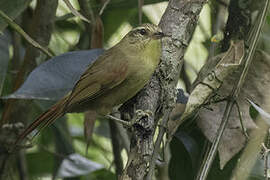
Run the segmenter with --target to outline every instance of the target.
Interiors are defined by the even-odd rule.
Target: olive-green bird
[[[158,26],[151,24],[145,24],[133,29],[117,44],[103,53],[94,63],[90,65],[80,78],[70,93],[37,118],[18,138],[16,144],[23,139],[30,133],[40,125],[42,124],[41,128],[46,127],[47,126],[66,113],[75,112],[81,112],[89,110],[92,120],[94,121],[98,115],[107,115],[112,111],[113,107],[121,104],[133,97],[136,93],[144,87],[148,82],[160,61],[161,47],[161,39],[164,35]],[[90,136],[88,131],[89,121],[84,123],[86,137]]]

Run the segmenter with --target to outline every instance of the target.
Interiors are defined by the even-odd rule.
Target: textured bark
[[[184,54],[194,32],[200,12],[206,0],[171,0],[160,22],[160,26],[165,34],[170,36],[163,39],[163,47],[161,61],[160,65],[148,85],[134,98],[123,105],[120,109],[122,115],[122,119],[129,119],[135,115],[135,111],[139,109],[144,111],[149,110],[153,113],[152,114],[146,115],[136,120],[136,122],[131,129],[132,132],[131,143],[128,162],[121,177],[123,179],[141,180],[145,178],[148,172],[148,166],[153,154],[157,149],[154,150],[154,146],[153,137],[158,121],[163,114],[167,114],[166,119],[175,103],[175,89],[179,76],[182,67]]]

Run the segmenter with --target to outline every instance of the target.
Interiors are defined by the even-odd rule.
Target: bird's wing
[[[94,64],[90,66],[80,78],[73,89],[72,93],[70,94],[68,102],[67,107],[90,100],[94,99],[99,96],[105,93],[109,90],[120,84],[124,80],[126,79],[127,75],[128,65],[123,53],[121,58],[119,54],[111,53],[107,52],[99,58]]]

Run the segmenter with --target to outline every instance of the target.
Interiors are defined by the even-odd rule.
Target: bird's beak
[[[162,32],[157,32],[153,34],[153,35],[155,39],[160,39],[164,37],[166,35]]]

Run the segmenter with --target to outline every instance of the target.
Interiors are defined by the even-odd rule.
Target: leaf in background
[[[9,58],[9,48],[10,40],[8,32],[6,31],[4,34],[0,35],[0,94],[1,96],[3,86],[5,79],[7,71]]]
[[[117,180],[117,178],[115,174],[114,174],[110,171],[106,169],[102,169],[95,171],[88,176],[86,177],[88,178],[83,178],[83,180],[90,180],[88,179],[95,180]]]
[[[26,7],[28,6],[31,1],[32,0],[1,0],[0,3],[0,10],[1,10],[7,14],[10,18],[14,19],[23,12]],[[0,17],[0,32],[4,30],[7,25],[4,20]]]
[[[259,180],[266,179],[265,174],[265,161],[261,158],[259,157],[256,162],[256,163],[253,167],[250,173],[249,178],[248,180]],[[269,171],[270,163],[268,160],[268,170],[266,171]]]
[[[266,53],[262,51],[257,51],[252,62],[253,63],[250,67],[247,77],[237,101],[240,107],[241,112],[244,125],[246,129],[252,129],[256,127],[255,123],[253,121],[250,116],[249,110],[250,104],[246,102],[246,98],[251,99],[259,104],[263,107],[268,107],[267,100],[269,95],[270,83],[270,56]],[[246,143],[246,139],[241,129],[241,127],[238,112],[235,105],[230,115],[230,119],[222,137],[218,151],[219,151],[220,163],[220,167],[223,168],[230,159],[244,147]],[[214,104],[210,107],[214,110],[210,111],[202,108],[199,113],[200,117],[198,121],[198,125],[201,129],[206,137],[212,142],[216,135],[217,130],[220,124],[224,109],[225,109],[225,102],[221,102],[223,103]],[[231,92],[232,86],[237,80],[239,76],[239,72],[233,75],[229,76],[227,80],[223,84],[218,94],[224,96]]]
[[[258,112],[263,118],[268,125],[270,125],[270,114],[265,111],[257,105],[250,100],[248,98],[247,100]]]
[[[181,132],[176,133],[175,136],[184,146],[187,151],[189,156],[192,163],[192,166],[194,169],[197,168],[198,163],[197,163],[199,156],[199,147],[196,141],[188,134],[180,131]]]
[[[32,180],[35,177],[40,176],[43,174],[47,174],[52,172],[53,170],[53,166],[54,162],[53,157],[50,153],[44,151],[40,151],[38,152],[32,153],[28,153],[26,154],[27,166],[31,168],[27,169],[29,170],[29,174]],[[37,161],[38,162],[43,165],[37,165]]]
[[[96,170],[104,168],[103,167],[103,165],[97,163],[85,158],[78,154],[72,154],[67,157],[69,158],[65,158],[62,162],[57,173],[57,177],[62,178],[79,176],[88,174]]]
[[[194,179],[195,171],[196,173],[197,166],[199,163],[199,148],[197,142],[188,134],[181,131],[180,131],[175,134],[175,135],[173,139],[170,144],[171,154],[171,159],[169,165],[169,173],[170,179],[174,180],[179,179]]]
[[[3,98],[7,99],[11,98],[24,99],[35,99],[52,100],[56,100],[61,98],[72,89],[75,84],[78,80],[82,73],[85,71],[89,64],[93,63],[99,55],[103,53],[104,49],[92,49],[94,50],[81,51],[77,51],[69,52],[53,58],[43,63],[32,71],[22,86],[16,91],[12,94],[4,97]]]
[[[235,105],[230,115],[230,118],[226,128],[221,139],[220,144],[218,149],[220,161],[220,168],[222,169],[231,158],[243,148],[246,142],[246,137],[244,136],[240,126],[240,121],[236,107]],[[208,140],[212,142],[216,136],[217,131],[220,125],[223,114],[226,105],[226,101],[211,106],[212,112],[204,108],[200,110],[199,115],[200,117],[197,122],[204,135],[208,138]],[[243,112],[242,116],[244,123],[245,128],[250,129],[255,127],[254,122],[248,122],[251,120],[249,116],[248,111]]]
[[[234,72],[238,69],[241,64],[242,60],[244,56],[244,41],[238,41],[234,42],[231,42],[231,45],[224,55],[217,64],[214,68],[207,72],[208,73],[203,79],[192,91],[189,97],[186,107],[185,112],[184,112],[182,117],[180,118],[183,119],[183,120],[191,115],[205,103],[206,103],[209,98],[221,87],[224,80]]]

